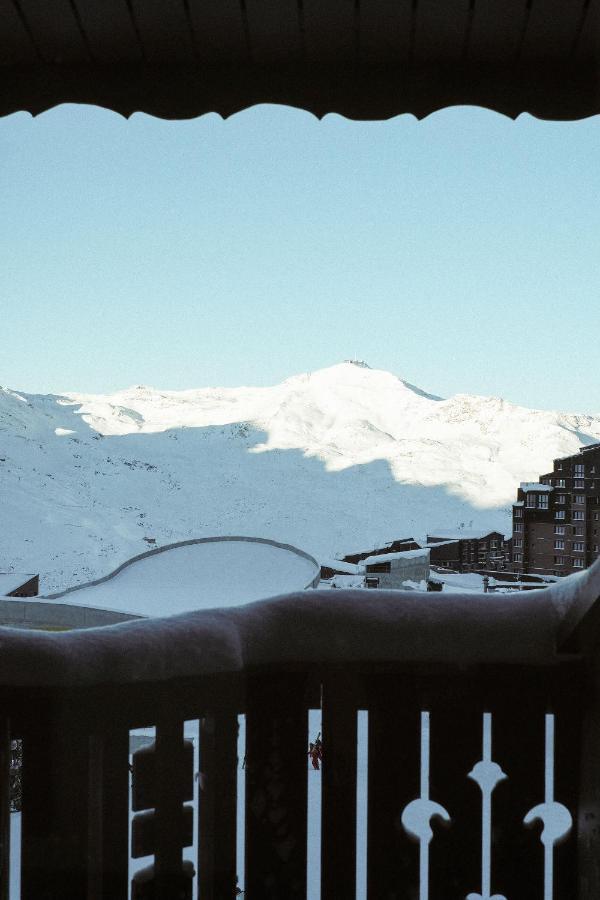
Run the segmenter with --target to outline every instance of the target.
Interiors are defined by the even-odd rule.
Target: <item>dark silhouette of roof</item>
[[[320,116],[332,111],[357,119],[381,119],[408,112],[420,118],[439,108],[459,104],[483,105],[514,117],[524,111],[548,119],[577,119],[600,111],[597,71],[600,34],[600,3],[583,0],[546,0],[542,3],[519,0],[361,0],[357,2],[333,0],[281,0],[263,3],[247,0],[3,0],[0,4],[0,115],[24,109],[36,114],[62,102],[94,103],[127,115],[139,110],[167,118],[188,118],[213,110],[225,116],[259,102],[282,103],[306,109]]]

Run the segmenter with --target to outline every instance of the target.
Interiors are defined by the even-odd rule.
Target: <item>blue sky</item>
[[[526,405],[586,412],[600,412],[600,367],[597,363],[600,328],[600,117],[576,123],[547,123],[523,115],[515,122],[484,109],[458,108],[441,111],[420,122],[406,115],[387,122],[353,123],[333,114],[320,121],[305,112],[283,107],[255,107],[225,121],[213,114],[188,122],[167,122],[137,114],[128,121],[106,110],[65,105],[35,119],[23,113],[0,120],[0,295],[2,330],[0,384],[31,392],[110,391],[138,383],[173,389],[211,385],[268,384],[351,357],[362,358],[440,395],[464,392],[498,395]]]

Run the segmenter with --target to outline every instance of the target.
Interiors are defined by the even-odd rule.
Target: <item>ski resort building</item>
[[[326,559],[320,561],[320,576],[322,580],[328,580],[337,575],[350,576],[360,576],[363,572],[363,568],[358,565],[335,559]]]
[[[137,616],[165,616],[212,607],[236,606],[264,598],[316,588],[320,580],[320,566],[314,558],[299,548],[264,538],[231,535],[187,540],[152,549],[128,560],[106,576],[47,596],[57,605],[74,603],[79,607],[116,611]]]
[[[421,548],[369,556],[364,560],[366,587],[394,590],[411,589],[416,589],[429,581],[430,569],[430,550]]]
[[[39,591],[39,575],[11,573],[0,573],[0,597],[21,597],[23,598],[36,596]]]
[[[407,551],[420,549],[420,545],[411,537],[409,538],[397,539],[385,543],[381,546],[368,550],[364,550],[340,556],[340,560],[352,564],[357,564],[365,560],[371,556],[402,552]]]
[[[518,490],[516,501],[513,505],[513,567],[514,572],[558,576],[568,575],[588,567],[600,557],[600,443],[581,448],[577,454],[555,460],[552,472],[541,476],[538,483],[522,482]]]
[[[397,553],[400,560],[412,551],[425,550],[429,552],[429,563],[434,566],[459,572],[488,572],[503,571],[510,568],[511,542],[501,533],[496,531],[459,529],[455,531],[438,530],[434,533],[427,535],[426,544],[422,546],[412,538],[397,539],[371,551],[364,551],[348,554],[343,557],[344,562],[354,564],[365,563],[376,556],[386,557]]]
[[[461,572],[484,571],[500,571],[507,568],[507,554],[509,549],[504,535],[496,531],[484,531],[465,530],[451,531],[440,530],[428,535],[426,546],[431,552],[431,564]]]

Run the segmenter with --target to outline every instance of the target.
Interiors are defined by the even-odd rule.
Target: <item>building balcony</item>
[[[321,718],[322,766],[319,776],[321,898],[331,900],[356,896],[357,870],[365,859],[367,898],[430,897],[475,895],[582,900],[600,896],[600,779],[597,762],[600,751],[600,562],[580,576],[542,590],[509,594],[453,595],[351,591],[308,591],[249,605],[63,633],[0,630],[2,804],[0,822],[2,896],[7,897],[9,741],[23,740],[21,898],[126,900],[128,895],[129,791],[129,737],[131,729],[156,726],[156,741],[134,765],[134,795],[144,794],[147,809],[134,837],[155,852],[152,869],[134,883],[134,898],[192,898],[191,865],[182,865],[182,848],[194,829],[198,851],[194,863],[199,900],[235,898],[237,877],[247,900],[307,898],[308,716],[315,709]],[[357,844],[357,714],[368,717],[367,806],[363,820],[367,850]],[[245,716],[245,800],[244,863],[237,864],[238,716]],[[200,751],[198,810],[183,814],[192,781],[191,758],[184,742],[184,722],[198,722]]]

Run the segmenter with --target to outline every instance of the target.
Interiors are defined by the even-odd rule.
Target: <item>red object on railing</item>
[[[309,745],[308,754],[311,760],[312,766],[314,770],[320,770],[320,763],[323,759],[322,748],[322,743],[319,732],[314,743],[312,741]]]

